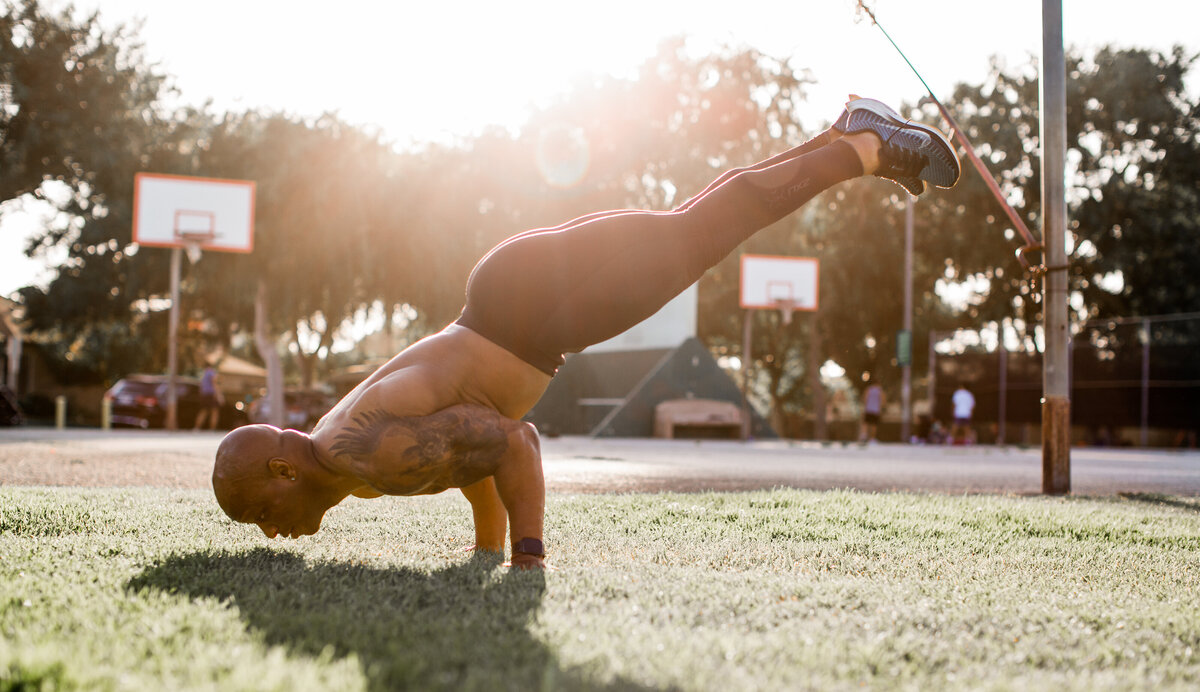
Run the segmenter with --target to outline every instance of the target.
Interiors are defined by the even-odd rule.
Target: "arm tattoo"
[[[392,432],[411,432],[419,435],[420,431],[410,424],[411,420],[383,410],[363,411],[354,416],[350,425],[342,432],[337,435],[330,451],[336,455],[346,454],[352,457],[362,458],[368,456],[378,449],[383,437]]]
[[[493,462],[507,450],[507,436],[501,428],[460,410],[448,409],[425,417],[405,417],[380,409],[355,414],[349,427],[335,437],[330,451],[336,455],[345,454],[353,458],[364,459],[377,451],[386,437],[395,435],[412,439],[412,444],[400,453],[400,460],[415,470],[445,461],[452,455],[468,465]]]

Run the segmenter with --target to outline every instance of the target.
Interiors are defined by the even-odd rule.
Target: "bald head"
[[[295,430],[283,430],[267,425],[253,425],[235,429],[224,438],[217,451],[213,474],[213,488],[218,502],[224,512],[235,521],[258,524],[267,537],[311,535],[319,529],[324,513],[363,483],[354,478],[333,473],[323,467],[315,455],[310,436]]]
[[[249,501],[255,499],[271,476],[270,460],[282,455],[283,431],[268,425],[251,425],[235,429],[225,436],[217,451],[213,474],[213,487],[218,503],[228,516],[240,521]]]

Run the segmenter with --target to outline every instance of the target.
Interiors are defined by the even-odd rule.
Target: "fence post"
[[[1007,366],[1007,350],[1003,342],[1003,328],[1001,328],[1001,337],[998,352],[998,360],[999,380],[998,384],[999,394],[999,404],[997,435],[996,444],[1001,445],[1005,444],[1006,432]]]
[[[58,395],[55,399],[55,429],[62,430],[66,428],[67,398],[65,395]]]
[[[111,429],[112,409],[112,400],[106,396],[102,397],[101,410],[101,429],[106,431]]]
[[[931,424],[936,418],[936,351],[937,331],[931,329],[929,335],[927,377],[927,396],[929,404],[929,414]]]
[[[1148,446],[1149,395],[1150,354],[1151,328],[1149,319],[1143,319],[1142,324],[1142,356],[1140,442],[1140,446],[1144,448]]]
[[[753,309],[745,309],[743,332],[743,340],[741,369],[742,379],[742,418],[741,439],[745,441],[750,440],[752,435],[751,406],[749,401],[750,389],[750,358],[752,346],[752,325]]]

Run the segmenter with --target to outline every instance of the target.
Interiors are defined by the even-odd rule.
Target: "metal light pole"
[[[902,365],[901,400],[901,443],[908,443],[911,439],[912,400],[911,383],[911,350],[913,306],[913,255],[914,205],[917,198],[910,194],[905,205],[905,249],[903,329],[908,336],[909,342],[908,358]]]
[[[927,378],[927,397],[929,404],[929,414],[931,422],[936,420],[936,375],[937,359],[936,346],[938,335],[936,330],[929,330],[928,355]]]
[[[1046,266],[1043,299],[1045,348],[1043,376],[1042,429],[1043,466],[1043,492],[1047,494],[1065,494],[1070,492],[1070,403],[1068,299],[1065,242],[1066,217],[1064,164],[1066,152],[1065,60],[1063,45],[1061,0],[1042,0],[1043,33],[1040,84],[1040,109],[1044,261]]]
[[[821,334],[819,326],[817,311],[812,311],[809,316],[810,336],[808,359],[808,368],[810,376],[810,384],[813,393],[814,439],[821,441],[826,440],[828,435],[827,428],[825,393],[820,371],[822,350]]]

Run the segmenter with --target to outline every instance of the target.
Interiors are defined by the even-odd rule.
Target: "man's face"
[[[315,534],[319,528],[325,512],[324,506],[314,510],[318,506],[308,502],[301,480],[274,477],[266,479],[257,492],[246,493],[244,510],[235,519],[242,522],[256,524],[269,539],[279,536],[294,538]]]
[[[219,504],[229,517],[240,522],[257,524],[268,538],[282,536],[295,538],[316,533],[329,504],[326,489],[316,486],[311,477],[301,472],[305,467],[299,460],[289,458],[284,432],[271,426],[259,425],[240,428],[227,435],[218,452],[213,482]]]

